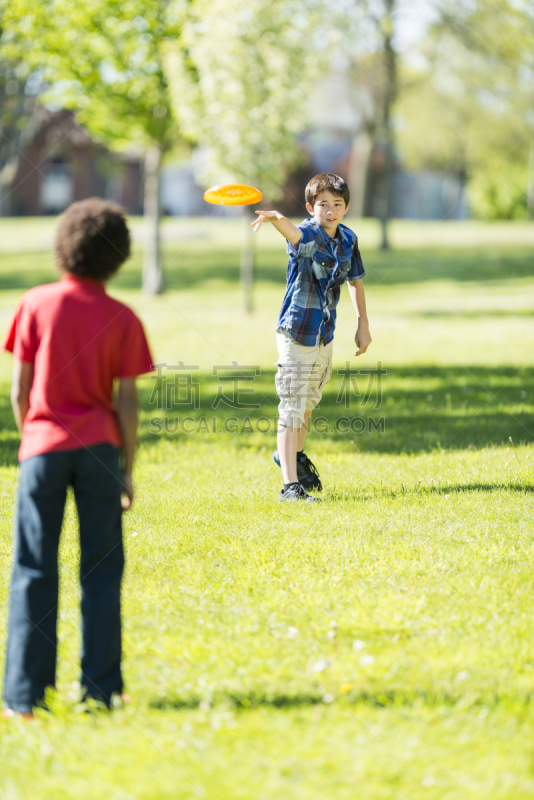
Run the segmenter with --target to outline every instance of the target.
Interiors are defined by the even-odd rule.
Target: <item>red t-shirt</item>
[[[33,288],[23,296],[3,346],[19,360],[34,363],[34,377],[30,392],[29,409],[25,418],[19,455],[20,461],[45,452],[76,449],[98,443],[110,443],[120,448],[122,442],[112,398],[114,378],[130,378],[151,371],[153,362],[141,322],[130,308],[107,295],[103,284],[68,274],[56,283]]]

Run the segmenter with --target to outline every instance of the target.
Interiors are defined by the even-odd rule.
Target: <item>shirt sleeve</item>
[[[314,230],[310,226],[304,225],[300,225],[296,227],[302,232],[302,239],[295,245],[287,240],[287,253],[297,258],[306,257],[314,258],[313,257],[319,246],[319,238]]]
[[[357,236],[354,243],[351,260],[351,266],[347,276],[347,281],[353,281],[361,279],[366,274],[363,265],[358,245]]]
[[[11,325],[3,342],[3,349],[12,353],[16,359],[30,363],[34,363],[38,344],[38,338],[36,328],[36,322],[33,314],[24,299],[23,297],[16,311]]]
[[[121,360],[117,375],[118,378],[132,378],[154,370],[154,360],[150,351],[142,323],[132,311],[129,322],[125,332],[123,346],[121,349]]]

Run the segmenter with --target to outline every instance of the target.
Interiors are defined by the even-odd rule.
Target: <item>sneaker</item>
[[[315,466],[304,452],[297,463],[297,477],[300,484],[308,491],[322,491],[322,485],[317,468]],[[279,467],[281,466],[280,461],[279,452],[275,451],[273,454],[273,460]]]
[[[303,501],[308,503],[315,502],[320,502],[319,498],[307,494],[307,493],[300,483],[292,484],[288,489],[281,489],[279,496],[279,502],[292,502]]]
[[[10,708],[3,708],[1,716],[5,720],[18,718],[28,722],[33,720],[34,718],[33,712],[21,712],[15,711]]]
[[[308,491],[313,490],[318,491],[322,491],[322,485],[317,468],[304,452],[297,463],[297,474],[300,484]]]

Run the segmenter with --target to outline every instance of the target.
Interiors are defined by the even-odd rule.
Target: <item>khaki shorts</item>
[[[279,423],[284,426],[298,428],[303,424],[305,412],[313,410],[321,400],[323,388],[331,377],[333,341],[326,345],[322,344],[310,347],[298,344],[286,330],[279,328],[276,335],[279,358],[277,363],[278,371],[275,380],[276,388],[279,399]]]

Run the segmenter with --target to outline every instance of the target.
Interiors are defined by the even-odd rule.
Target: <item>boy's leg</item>
[[[321,345],[318,349],[316,360],[312,367],[308,378],[309,382],[305,395],[307,408],[304,414],[304,421],[300,428],[296,429],[295,458],[297,453],[303,451],[305,439],[307,434],[313,410],[320,400],[322,396],[322,390],[330,378],[332,369],[332,344],[325,346]],[[281,461],[282,465],[282,453],[280,447],[280,438],[278,444]],[[293,455],[292,451],[288,453],[288,457]]]
[[[305,436],[310,415],[306,416],[306,409],[310,376],[319,348],[303,346],[296,343],[286,331],[279,330],[276,337],[279,354],[276,382],[277,393],[280,399],[277,444],[284,483],[298,483],[296,459],[296,455]]]
[[[277,444],[281,468],[285,483],[298,482],[297,465],[296,460],[298,452],[302,451],[304,447],[304,443],[312,413],[309,409],[304,415],[304,423],[298,428],[292,428],[284,427],[279,424],[277,439]]]
[[[300,429],[295,428],[282,425],[279,420],[277,439],[277,444],[283,477],[285,484],[298,482],[296,461],[297,443]]]
[[[311,410],[304,413],[304,423],[298,428],[285,427],[279,423],[277,438],[277,444],[284,483],[292,483],[298,481],[296,460],[297,452],[303,451],[304,442],[312,412]]]
[[[303,451],[305,438],[307,433],[312,413],[312,410],[306,410],[304,417],[304,423],[299,430],[297,438],[297,452]]]
[[[109,703],[113,692],[122,692],[121,657],[121,620],[120,597],[124,558],[122,538],[122,513],[121,502],[122,476],[119,466],[118,449],[106,443],[77,451],[73,485],[79,518],[81,554],[80,569],[81,588],[82,638],[81,684],[86,694]]]
[[[322,484],[318,470],[308,456],[303,453],[305,440],[314,408],[318,405],[322,397],[322,390],[330,378],[332,370],[332,342],[325,346],[321,343],[312,369],[310,373],[306,395],[306,410],[304,416],[304,421],[299,431],[297,442],[297,454],[298,458],[297,475],[299,481],[307,491],[313,490],[322,491]]]
[[[57,638],[58,572],[57,553],[71,466],[70,452],[38,455],[21,463],[15,529],[15,552],[10,597],[9,623],[4,684],[4,702],[7,707],[20,712],[28,712],[44,698],[46,687],[55,685]]]

